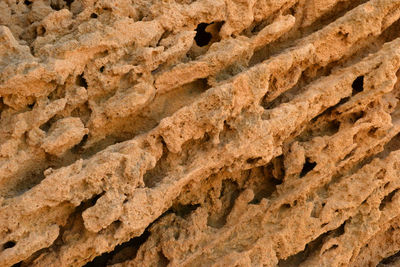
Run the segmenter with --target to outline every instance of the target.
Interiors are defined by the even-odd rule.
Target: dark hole
[[[86,267],[100,267],[107,266],[108,264],[108,262],[112,257],[110,253],[104,253],[99,256],[96,257],[90,262],[83,266]]]
[[[260,186],[256,191],[255,189],[255,195],[253,199],[248,203],[251,204],[259,204],[263,198],[267,198],[273,194],[277,189],[277,185],[279,185],[283,183],[283,178],[284,174],[279,174],[280,177],[278,179],[274,177],[273,173],[275,169],[276,168],[271,165],[273,164],[270,164],[265,167],[264,173],[265,171],[268,178],[269,179],[265,179],[265,184]],[[272,171],[271,168],[275,168]],[[283,175],[282,177],[280,176]]]
[[[59,11],[61,9],[57,4],[51,3],[50,6],[53,10]]]
[[[292,7],[290,8],[288,13],[292,15],[293,16],[294,16],[296,12],[296,8],[294,7]]]
[[[372,136],[377,132],[378,128],[377,127],[373,127],[368,131],[368,135]]]
[[[156,186],[162,180],[165,175],[164,167],[168,166],[167,160],[168,152],[168,151],[165,144],[162,139],[163,147],[163,152],[162,156],[156,164],[154,168],[149,170],[144,174],[143,179],[144,182],[146,187],[152,188]]]
[[[400,255],[400,251],[399,251],[394,254],[386,258],[381,260],[380,264],[376,265],[378,266],[382,264],[390,264],[394,263],[399,260]]]
[[[97,195],[96,195],[89,200],[88,199],[88,204],[91,206],[95,205],[98,200],[103,196],[104,196],[105,192],[103,192],[101,193]]]
[[[245,161],[249,164],[253,164],[262,159],[262,157],[259,157],[255,158],[250,158]]]
[[[307,244],[305,246],[304,250],[297,253],[298,254],[293,254],[285,259],[281,258],[278,263],[277,267],[290,267],[299,266],[303,264],[304,266],[304,262],[316,251],[319,251],[322,246],[323,242],[324,239],[328,236],[329,232],[326,232]]]
[[[328,249],[330,250],[335,249],[339,246],[336,244],[335,244]]]
[[[55,120],[55,118],[53,117],[45,123],[39,126],[40,129],[46,132],[49,131],[50,128],[52,124]]]
[[[99,16],[95,13],[93,13],[89,16],[92,18],[96,18]]]
[[[337,237],[343,235],[345,232],[345,226],[346,222],[345,221],[342,225],[341,223],[341,226],[337,228],[334,232],[334,236]]]
[[[24,3],[25,5],[29,5],[33,3],[32,2],[28,0],[25,0]]]
[[[331,121],[327,123],[326,127],[327,133],[328,135],[332,135],[338,132],[340,127],[340,122],[335,120],[333,121]]]
[[[33,104],[28,104],[28,106],[30,109],[34,109],[33,108],[35,104],[35,102],[31,103]]]
[[[150,235],[150,233],[147,228],[141,236],[133,238],[127,242],[121,244],[116,246],[113,251],[104,253],[96,257],[90,262],[84,265],[84,267],[105,267],[110,265],[108,264],[114,264],[121,263],[128,260],[136,257],[137,252],[142,244],[146,242]]]
[[[360,112],[355,112],[351,114],[350,118],[349,118],[352,123],[354,123],[365,116],[365,112],[363,111],[358,111]]]
[[[191,205],[193,204],[184,205],[178,204],[173,207],[172,208],[173,211],[179,216],[183,218],[190,214],[197,209],[200,205],[201,204],[197,204]]]
[[[75,0],[64,0],[66,3],[69,8],[71,5],[74,1]]]
[[[37,29],[37,33],[39,36],[43,36],[46,32],[46,28],[42,26],[38,26]]]
[[[344,97],[346,98],[342,98],[338,104],[338,106],[339,106],[347,102],[349,102],[347,101],[351,98],[349,97]]]
[[[355,148],[349,152],[343,159],[342,161],[348,160],[349,158],[353,156],[356,151],[356,148]]]
[[[168,258],[164,255],[164,252],[163,254],[161,250],[159,253],[158,251],[159,260],[160,260],[159,264],[162,266],[167,266],[170,262]]]
[[[304,163],[303,168],[300,174],[300,177],[303,177],[308,173],[313,170],[316,165],[316,163],[315,162],[311,162],[309,158],[306,158],[306,162]]]
[[[3,249],[6,249],[14,247],[16,244],[14,241],[10,241],[6,242],[3,246]]]
[[[271,160],[271,162],[273,166],[272,172],[272,176],[277,180],[281,181],[281,183],[285,176],[284,159],[283,155],[281,155]]]
[[[81,143],[79,143],[72,148],[71,151],[75,153],[82,153],[84,149],[85,148],[83,148],[86,143],[88,139],[88,134],[85,134],[80,142]]]
[[[102,74],[103,73],[105,68],[103,65],[99,70]]]
[[[158,73],[159,73],[162,68],[164,64],[161,64],[160,66],[155,69],[156,70],[151,71],[151,74],[154,75]]]
[[[385,208],[386,204],[391,202],[393,197],[398,190],[399,189],[397,189],[393,191],[386,196],[384,198],[381,203],[379,207],[379,210],[383,210]]]
[[[352,85],[353,90],[352,93],[353,96],[358,93],[362,92],[364,88],[363,89],[364,83],[364,76],[360,76],[358,77],[354,80],[354,81]]]
[[[83,75],[83,72],[82,74],[77,76],[76,81],[76,85],[81,86],[87,89],[88,87],[87,81],[86,80]]]
[[[201,23],[197,26],[196,31],[196,35],[194,39],[196,43],[199,47],[202,47],[208,45],[211,40],[212,36],[212,34],[205,31],[206,27],[210,25],[210,24],[205,23]]]
[[[14,267],[20,267],[22,263],[22,261],[13,265],[11,266]]]
[[[271,182],[276,186],[277,185],[279,185],[283,183],[283,181],[278,179],[276,179],[272,177],[270,177]]]

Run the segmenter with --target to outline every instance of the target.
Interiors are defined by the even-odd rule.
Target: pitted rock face
[[[0,0],[0,266],[332,266],[397,266],[400,262],[400,0],[25,0]]]

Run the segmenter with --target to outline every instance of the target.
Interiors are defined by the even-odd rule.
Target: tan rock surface
[[[0,266],[386,266],[399,266],[400,252],[400,0],[24,0],[0,0]]]

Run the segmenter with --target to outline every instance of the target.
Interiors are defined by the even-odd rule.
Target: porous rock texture
[[[384,266],[399,266],[400,243],[400,0],[20,0],[0,0],[0,266]]]

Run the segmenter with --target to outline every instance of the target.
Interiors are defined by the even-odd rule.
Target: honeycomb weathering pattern
[[[400,263],[400,111],[400,0],[63,0],[0,0],[0,266],[341,266],[395,266]]]

